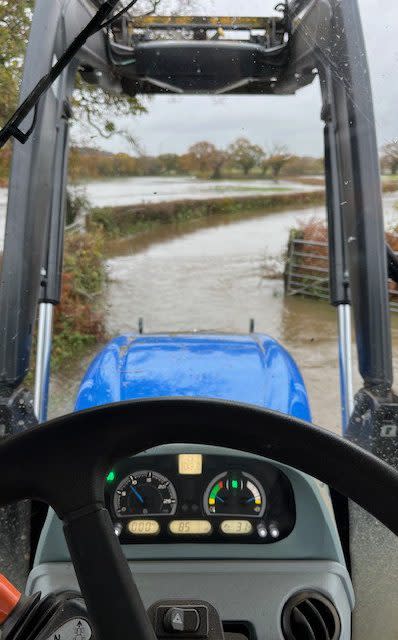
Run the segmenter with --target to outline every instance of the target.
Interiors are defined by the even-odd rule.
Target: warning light
[[[115,472],[114,471],[110,471],[106,478],[106,481],[110,483],[111,483],[115,480],[116,476]]]
[[[239,484],[237,480],[232,480],[232,487],[233,489],[237,489],[239,488]]]
[[[178,457],[179,475],[202,475],[203,459],[202,454],[180,454]]]

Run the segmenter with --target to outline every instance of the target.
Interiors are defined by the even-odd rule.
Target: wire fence
[[[299,295],[319,299],[329,300],[329,266],[328,243],[321,241],[315,241],[305,240],[291,236],[289,240],[284,276],[285,280],[285,291],[288,296],[292,296]],[[398,313],[398,289],[395,283],[389,281],[390,308],[392,312]]]

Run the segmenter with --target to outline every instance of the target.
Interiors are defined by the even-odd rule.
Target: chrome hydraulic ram
[[[338,327],[339,333],[338,337],[339,347],[340,394],[341,398],[342,417],[343,433],[346,433],[350,418],[354,409],[353,392],[352,367],[351,325],[351,308],[349,304],[341,304],[337,306],[338,316]]]
[[[39,307],[39,322],[37,342],[34,399],[34,410],[39,423],[47,421],[48,403],[48,398],[50,379],[51,349],[52,345],[53,313],[53,305],[50,303],[41,303]]]

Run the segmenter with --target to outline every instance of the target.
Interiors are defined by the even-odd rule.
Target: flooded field
[[[286,180],[282,180],[276,183],[271,180],[204,180],[187,177],[134,177],[117,179],[101,182],[93,182],[82,186],[93,206],[108,206],[138,204],[145,202],[161,202],[186,198],[193,199],[202,199],[235,195],[254,195],[282,193],[292,191],[314,191],[317,187],[299,184]]]
[[[302,191],[314,191],[319,187],[300,184],[285,180],[281,180],[277,183],[271,180],[203,180],[190,177],[133,177],[129,178],[116,178],[100,181],[95,181],[72,186],[70,190],[86,195],[91,206],[98,207],[133,205],[144,203],[163,202],[182,199],[202,199],[237,195],[238,196],[251,195],[251,196]],[[7,202],[7,189],[0,187],[0,248],[3,244]]]
[[[171,225],[141,234],[132,239],[114,242],[107,261],[109,282],[106,296],[107,312],[107,328],[110,335],[137,331],[139,317],[143,317],[146,332],[203,331],[248,332],[250,318],[254,318],[257,331],[267,333],[281,341],[290,351],[301,368],[308,389],[315,422],[336,431],[340,428],[336,311],[326,303],[298,298],[284,298],[283,280],[274,276],[283,269],[282,255],[286,247],[289,229],[297,223],[314,217],[325,219],[324,208],[314,208],[245,217],[227,216],[175,226]],[[70,409],[85,362],[75,376],[62,377],[54,381],[53,414]],[[393,208],[396,196],[385,197],[386,219],[390,225],[398,216]],[[398,323],[393,319],[394,348],[398,358]],[[58,401],[68,396],[68,407]],[[359,387],[359,377],[354,382]]]

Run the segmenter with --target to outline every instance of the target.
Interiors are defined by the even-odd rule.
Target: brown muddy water
[[[145,332],[212,331],[244,333],[248,331],[250,318],[255,318],[256,331],[269,334],[279,340],[291,353],[300,367],[309,393],[314,422],[335,431],[340,432],[340,402],[339,395],[336,311],[326,303],[295,297],[284,297],[282,278],[275,277],[283,268],[282,255],[286,248],[289,229],[299,222],[315,217],[324,219],[324,208],[312,208],[293,211],[252,215],[237,219],[236,215],[177,225],[167,225],[112,244],[107,261],[108,281],[106,296],[108,333],[112,336],[137,330],[139,317],[144,318]],[[52,415],[71,410],[80,378],[88,361],[81,363],[73,374],[59,375],[53,380],[51,410]],[[393,206],[396,196],[388,196],[384,199],[388,225],[398,218]],[[398,318],[392,318],[393,346],[398,359]],[[355,374],[354,385],[357,390],[360,383],[359,376]],[[353,347],[354,369],[356,373],[356,354]]]

